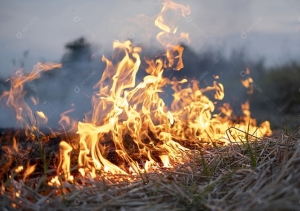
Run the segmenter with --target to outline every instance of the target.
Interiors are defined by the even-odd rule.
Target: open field
[[[213,146],[202,144],[189,152],[189,162],[177,165],[172,169],[160,168],[156,172],[131,175],[111,175],[99,172],[97,179],[77,177],[73,182],[62,182],[61,186],[55,187],[47,185],[47,177],[42,173],[33,175],[23,183],[16,176],[2,182],[1,198],[2,210],[123,210],[229,210],[300,210],[299,180],[300,172],[299,162],[300,148],[299,130],[295,130],[292,134],[280,133],[256,142],[235,144],[233,143],[227,146]],[[2,169],[9,164],[1,163]],[[77,171],[75,166],[72,171]]]
[[[6,25],[1,35],[0,52],[2,61],[0,78],[0,211],[51,211],[79,210],[96,211],[145,211],[149,210],[204,211],[293,211],[300,210],[300,69],[297,33],[300,21],[299,12],[295,10],[299,3],[272,2],[273,5],[259,2],[208,3],[208,1],[183,1],[161,0],[156,2],[150,1],[89,2],[58,4],[53,1],[46,6],[33,1],[25,4],[15,2],[4,5],[1,19]]]

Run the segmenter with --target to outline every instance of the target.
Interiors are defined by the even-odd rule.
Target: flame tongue
[[[168,15],[179,13],[182,18],[190,14],[190,6],[182,6],[168,0],[163,3],[163,8],[155,21],[155,25],[162,30],[157,36],[157,40],[166,50],[165,54],[154,60],[146,60],[148,75],[144,77],[143,81],[137,84],[136,75],[141,63],[139,54],[142,49],[134,46],[130,41],[120,42],[116,40],[113,44],[114,53],[111,60],[105,57],[101,59],[107,64],[101,79],[96,86],[100,90],[92,98],[93,109],[91,117],[84,123],[79,121],[78,128],[80,151],[78,162],[81,174],[103,169],[108,172],[117,173],[136,172],[150,169],[159,164],[164,167],[171,167],[173,162],[182,162],[188,149],[173,140],[191,141],[224,139],[227,128],[234,126],[230,119],[231,112],[229,108],[224,107],[222,112],[228,115],[226,119],[218,115],[211,116],[215,108],[214,104],[205,94],[213,91],[215,100],[222,100],[224,96],[224,89],[223,85],[214,81],[213,85],[202,89],[199,88],[199,82],[195,80],[190,81],[184,79],[178,82],[175,78],[171,80],[163,77],[163,73],[166,68],[178,71],[184,67],[182,57],[184,48],[177,43],[184,40],[189,42],[188,34],[179,31],[173,19],[167,19]],[[171,106],[173,110],[169,111],[160,95],[164,85],[172,85],[174,99]],[[235,126],[244,130],[246,121],[252,125],[251,131],[255,130],[255,123],[250,116],[249,107],[244,105],[244,124]],[[259,129],[259,137],[265,135],[269,125],[267,123]],[[240,133],[230,131],[236,136]]]
[[[57,68],[61,68],[61,64],[51,63],[47,63],[43,64],[39,63],[35,65],[31,73],[27,74],[23,72],[23,69],[17,70],[14,76],[10,79],[11,83],[11,87],[10,91],[5,92],[1,95],[0,100],[7,98],[6,104],[8,107],[12,107],[16,115],[16,119],[18,124],[21,128],[25,128],[27,136],[29,136],[29,131],[37,129],[33,126],[37,125],[36,120],[31,109],[24,99],[26,92],[24,92],[24,86],[26,83],[30,85],[31,81],[40,77],[40,73],[44,71],[48,71]],[[45,116],[42,112],[38,112],[38,115],[46,121],[47,121]],[[36,89],[33,85],[32,89]],[[28,118],[30,122],[28,124]]]
[[[81,150],[79,158],[79,166],[87,167],[90,159],[97,170],[103,166],[108,171],[115,173],[126,173],[103,157],[101,150],[98,146],[105,140],[100,140],[105,134],[109,134],[113,143],[112,145],[122,163],[122,166],[131,165],[133,170],[140,169],[135,162],[140,162],[144,159],[148,160],[147,167],[154,160],[153,156],[153,152],[158,153],[158,158],[160,157],[165,166],[169,166],[168,161],[170,157],[174,159],[184,148],[177,145],[171,140],[170,127],[174,122],[174,117],[170,111],[165,111],[165,104],[158,94],[161,90],[163,78],[162,60],[157,60],[148,70],[151,74],[145,77],[143,81],[136,85],[136,74],[141,62],[138,54],[139,48],[133,48],[128,40],[122,44],[118,42],[114,42],[114,48],[124,51],[125,55],[115,66],[115,75],[109,75],[113,65],[112,61],[104,58],[107,66],[99,83],[101,88],[99,94],[94,96],[93,101],[94,108],[90,124],[79,122],[77,132],[80,136],[80,142]],[[112,83],[105,84],[107,79],[110,79]]]

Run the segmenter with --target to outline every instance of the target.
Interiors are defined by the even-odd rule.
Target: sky
[[[131,38],[139,33],[139,29],[133,28],[133,34],[127,34],[128,30],[124,30],[124,25],[133,20],[137,20],[138,15],[143,14],[148,17],[153,17],[160,12],[162,0],[103,0],[99,1],[55,0],[44,1],[32,0],[23,1],[13,0],[1,0],[0,8],[0,77],[8,77],[13,71],[13,59],[19,61],[27,49],[29,53],[26,63],[28,68],[39,61],[60,61],[65,51],[65,44],[83,36],[87,38],[93,45],[99,48],[111,48],[113,40]],[[266,64],[270,66],[279,64],[290,59],[299,59],[300,51],[300,0],[294,0],[229,0],[208,1],[204,0],[179,0],[175,2],[190,6],[191,14],[187,17],[181,19],[178,26],[181,30],[189,33],[191,40],[190,45],[197,51],[213,47],[219,49],[225,57],[229,55],[230,51],[237,48],[245,47],[252,58],[256,59],[262,57],[266,58]]]

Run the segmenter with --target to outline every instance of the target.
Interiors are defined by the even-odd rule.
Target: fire
[[[78,170],[82,176],[89,174],[93,178],[97,177],[97,172],[109,172],[113,174],[122,174],[135,173],[154,170],[158,167],[170,168],[178,163],[184,162],[187,157],[188,148],[192,143],[215,142],[226,144],[230,141],[245,139],[245,133],[251,134],[251,138],[260,138],[271,133],[269,121],[256,126],[256,122],[250,115],[250,109],[248,101],[241,106],[244,114],[239,123],[234,123],[231,118],[232,111],[229,105],[225,103],[216,114],[215,101],[224,99],[224,88],[222,84],[217,82],[218,76],[214,76],[215,80],[212,85],[205,88],[200,88],[200,82],[196,80],[169,78],[164,78],[164,71],[169,68],[179,72],[184,66],[182,56],[184,49],[178,42],[189,42],[189,34],[180,31],[176,23],[176,18],[168,19],[166,14],[170,13],[183,18],[190,14],[190,7],[177,4],[169,0],[166,0],[160,13],[155,20],[155,25],[162,31],[157,34],[157,41],[165,48],[165,53],[154,59],[146,59],[146,70],[147,74],[139,84],[136,76],[141,66],[142,60],[139,53],[144,49],[135,45],[129,40],[122,42],[116,40],[113,44],[114,53],[111,58],[101,57],[106,66],[100,81],[94,86],[97,90],[92,97],[92,104],[93,110],[85,117],[84,121],[77,122],[66,115],[73,110],[62,113],[59,123],[64,128],[64,135],[59,145],[59,164],[57,168],[57,175],[63,174],[66,180],[72,181],[71,168],[71,152],[75,149],[79,149],[78,162]],[[11,79],[11,90],[3,93],[0,99],[6,99],[6,104],[15,110],[17,122],[28,132],[27,136],[32,136],[37,124],[34,114],[24,99],[24,84],[38,78],[41,72],[62,66],[58,64],[44,64],[38,63],[30,74],[26,74],[20,69]],[[173,99],[170,109],[161,97],[163,87],[169,85],[173,91]],[[44,124],[47,124],[47,116],[41,111],[35,112]],[[24,179],[35,170],[35,166],[28,166],[24,174]],[[76,144],[72,143],[69,134],[76,132]],[[52,178],[50,184],[60,184],[58,176]],[[247,88],[252,79],[248,78],[243,83]],[[206,93],[214,93],[214,99],[210,99]],[[35,105],[39,100],[33,99]],[[26,119],[26,115],[30,121],[29,125]]]
[[[23,166],[18,166],[15,170],[16,173],[21,173],[19,172],[23,171]]]
[[[38,116],[42,119],[44,124],[47,124],[48,120],[47,116],[41,111],[38,111],[36,112]]]
[[[60,169],[64,170],[63,171],[64,175],[67,180],[72,180],[72,177],[70,175],[70,153],[72,150],[72,148],[67,142],[63,141],[59,143],[60,151],[60,162],[57,169],[59,175]]]
[[[242,83],[244,87],[248,88],[248,94],[253,94],[254,89],[252,85],[253,84],[253,80],[250,76],[250,69],[248,68],[246,68],[246,71],[244,73],[244,77],[247,76],[246,79],[242,80],[241,79],[241,83]]]
[[[29,162],[27,163],[27,167],[25,171],[23,177],[24,182],[25,180],[29,175],[33,173],[36,167],[36,164],[32,165],[29,164]]]
[[[41,72],[51,70],[55,68],[62,68],[61,64],[49,63],[41,64],[43,63],[38,63],[29,74],[26,74],[23,69],[17,70],[15,74],[10,79],[11,83],[11,87],[9,91],[4,91],[1,96],[0,100],[6,99],[6,105],[14,110],[16,117],[17,125],[22,128],[24,128],[28,137],[30,132],[36,130],[37,123],[33,113],[31,109],[24,99],[25,93],[24,88],[25,84],[30,84],[31,81],[40,77]],[[38,113],[39,116],[43,116],[42,113]],[[28,120],[31,122],[28,124]]]

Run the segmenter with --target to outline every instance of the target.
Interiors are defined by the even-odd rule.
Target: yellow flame
[[[106,65],[100,81],[93,87],[98,89],[92,97],[92,111],[85,115],[84,121],[76,121],[68,116],[72,109],[61,114],[61,118],[59,122],[63,129],[62,141],[59,145],[60,149],[60,158],[57,170],[57,175],[63,174],[66,180],[73,180],[70,170],[72,149],[79,149],[78,162],[78,170],[82,176],[87,175],[95,179],[97,170],[116,174],[123,174],[149,171],[159,166],[171,168],[175,163],[181,163],[185,161],[188,149],[178,143],[185,142],[187,146],[190,142],[200,142],[204,140],[227,142],[242,139],[246,131],[259,138],[271,134],[270,123],[266,121],[257,127],[255,119],[251,118],[249,102],[242,104],[243,117],[236,124],[233,120],[231,106],[225,102],[216,114],[215,102],[224,98],[224,88],[222,84],[217,82],[220,76],[214,76],[215,82],[210,86],[201,89],[199,80],[164,78],[164,71],[180,71],[184,66],[183,58],[184,48],[179,42],[189,42],[189,33],[181,32],[177,22],[178,18],[186,18],[190,13],[190,7],[177,4],[169,0],[165,0],[161,11],[155,20],[155,24],[161,31],[156,35],[157,40],[166,51],[153,59],[145,59],[145,70],[147,74],[141,81],[137,79],[137,72],[141,67],[142,61],[140,55],[142,48],[136,46],[129,40],[123,42],[117,41],[113,42],[113,55],[108,58],[103,55],[102,60]],[[6,99],[6,104],[14,110],[18,123],[29,132],[36,130],[38,125],[30,108],[24,99],[24,85],[39,77],[42,72],[61,67],[61,64],[45,63],[38,63],[30,74],[25,74],[23,69],[17,70],[15,74],[10,80],[12,86],[10,90],[3,93],[0,99]],[[161,93],[166,85],[173,89],[171,108],[167,107]],[[242,83],[246,87],[250,87],[254,80],[249,77],[250,71],[247,67]],[[28,164],[24,174],[24,181],[35,169],[35,165],[31,166]],[[49,185],[61,185],[58,176],[51,178]],[[37,115],[46,124],[48,119],[42,111],[37,111]],[[13,139],[14,143],[13,148],[17,151],[17,140]],[[37,104],[38,100],[32,98],[33,103]],[[231,134],[227,138],[226,130]],[[29,119],[31,124],[27,123],[27,115]],[[76,131],[76,135],[69,136]],[[15,171],[19,171],[19,166]]]
[[[70,170],[70,152],[72,151],[72,147],[66,142],[65,141],[61,141],[59,145],[60,149],[60,162],[57,169],[57,172],[59,175],[60,171],[61,170],[62,170],[64,175],[67,181],[68,180],[73,180],[71,179]]]
[[[21,173],[19,172],[23,171],[24,167],[20,165],[21,166],[16,167],[15,172],[17,173]]]
[[[32,165],[29,164],[29,161],[27,164],[27,167],[23,175],[23,181],[25,181],[28,176],[32,174],[35,170],[36,166],[36,164]]]
[[[55,68],[61,68],[61,64],[51,63],[47,63],[43,64],[41,63],[37,63],[29,74],[26,74],[23,69],[17,70],[15,74],[10,78],[11,86],[10,91],[4,91],[1,96],[0,100],[6,99],[6,105],[14,110],[16,117],[17,122],[21,128],[24,128],[28,137],[30,131],[34,130],[33,126],[36,125],[36,121],[31,109],[24,99],[25,93],[24,88],[25,84],[30,82],[40,77],[41,72],[51,70]]]
[[[38,111],[36,112],[39,117],[43,119],[45,125],[48,121],[48,118],[46,116],[42,111]]]

